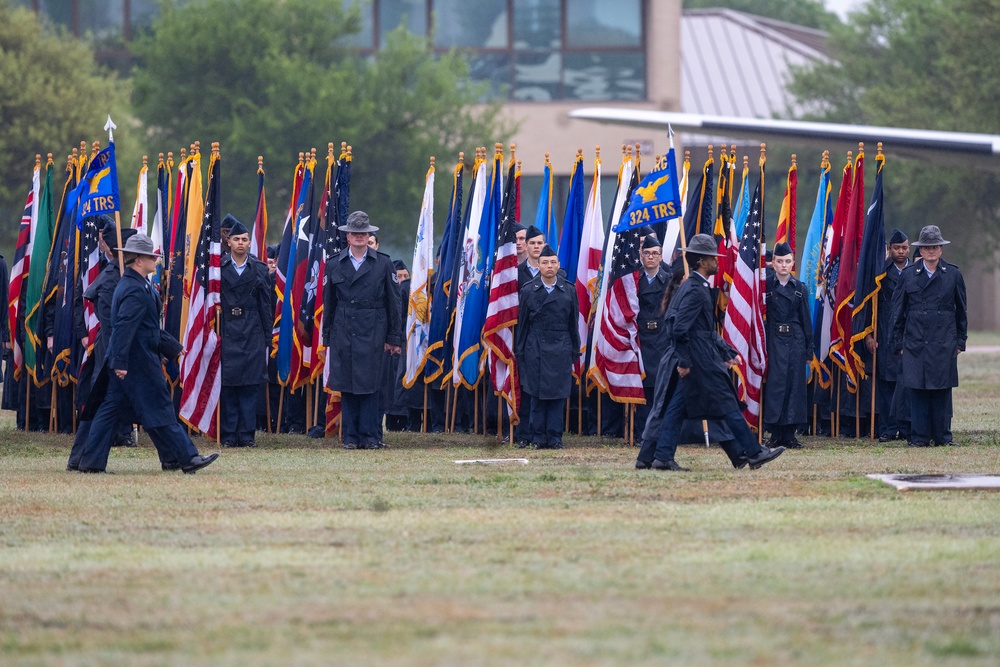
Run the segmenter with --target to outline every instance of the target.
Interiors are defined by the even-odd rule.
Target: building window
[[[418,36],[427,36],[427,26],[428,14],[425,0],[381,0],[379,4],[378,25],[380,49],[387,45],[387,35],[401,25],[411,33]]]
[[[508,19],[508,0],[431,0],[435,47],[446,49],[452,48],[491,49],[505,49],[509,48]]]

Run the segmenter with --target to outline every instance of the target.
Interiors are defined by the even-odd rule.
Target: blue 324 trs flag
[[[615,231],[620,232],[644,226],[660,225],[680,215],[681,201],[678,176],[676,172],[676,164],[674,159],[667,159],[643,178],[635,189],[629,203],[628,209],[622,214]]]
[[[85,175],[73,191],[73,196],[66,197],[66,207],[68,212],[74,205],[76,208],[76,225],[79,230],[83,228],[83,219],[101,214],[112,214],[120,209],[120,200],[114,142],[112,141],[92,159]]]

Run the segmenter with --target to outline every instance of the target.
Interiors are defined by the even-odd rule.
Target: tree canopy
[[[325,157],[327,141],[353,145],[351,207],[366,210],[391,239],[408,242],[418,215],[429,156],[435,155],[440,166],[452,164],[459,151],[505,139],[511,131],[499,121],[500,104],[478,104],[485,90],[469,81],[465,61],[456,53],[435,57],[424,40],[399,29],[391,35],[385,48],[365,57],[349,49],[346,38],[360,28],[358,13],[344,10],[342,0],[206,0],[175,6],[166,4],[147,35],[134,44],[139,63],[134,74],[135,108],[157,150],[177,150],[195,140],[221,142],[225,179],[224,206],[241,220],[252,218],[256,200],[256,157],[263,154],[268,175],[268,197],[272,220],[286,207],[293,167],[299,152],[315,147]],[[444,202],[451,178],[438,178]]]
[[[119,163],[134,161],[138,173],[140,149],[135,143],[140,133],[128,116],[129,84],[96,65],[91,47],[49,24],[43,24],[34,12],[24,8],[15,8],[9,0],[0,0],[0,215],[5,222],[0,240],[5,248],[10,248],[17,233],[17,225],[28,189],[36,153],[52,152],[59,175],[70,151],[82,141],[108,141],[102,129],[109,113],[120,128],[116,141],[119,147],[127,146],[119,155]]]
[[[1000,0],[871,0],[866,6],[851,14],[848,23],[833,27],[829,43],[834,61],[797,72],[791,88],[799,100],[816,110],[810,118],[840,122],[1000,134],[1000,117],[996,112],[996,91],[1000,89]],[[901,159],[886,163],[886,188],[892,203],[887,209],[887,222],[913,235],[925,224],[938,224],[948,239],[958,239],[964,255],[972,257],[994,252],[1000,240],[1000,202],[997,174],[969,169],[956,169]]]

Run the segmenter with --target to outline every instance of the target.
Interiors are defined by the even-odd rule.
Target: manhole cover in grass
[[[965,489],[981,489],[1000,490],[1000,475],[964,474],[875,474],[867,476],[901,490],[942,490]]]

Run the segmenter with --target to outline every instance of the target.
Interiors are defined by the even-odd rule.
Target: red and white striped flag
[[[600,183],[601,177],[601,161],[599,157],[595,159],[595,167],[591,190],[587,200],[584,216],[584,223],[575,279],[575,287],[577,294],[579,307],[578,328],[581,344],[579,355],[574,364],[573,373],[578,379],[584,371],[590,322],[590,315],[596,295],[599,290],[599,282],[605,239]]]
[[[606,268],[610,271],[609,287],[604,297],[605,301],[601,320],[595,323],[595,379],[614,401],[626,403],[644,403],[645,399],[642,383],[643,371],[636,320],[639,310],[638,287],[640,268],[638,227],[617,233],[610,265]]]
[[[488,360],[494,391],[506,400],[511,423],[519,423],[518,411],[520,402],[516,363],[513,352],[513,327],[517,323],[519,314],[518,269],[516,249],[516,221],[519,180],[516,173],[516,163],[512,157],[507,178],[508,187],[503,199],[500,222],[497,239],[497,250],[491,279],[487,315],[483,332],[483,339],[488,349]]]
[[[17,335],[17,325],[19,317],[24,313],[24,309],[22,288],[26,285],[31,256],[33,219],[37,219],[36,205],[40,188],[40,166],[36,164],[33,171],[32,184],[27,197],[20,225],[14,259],[10,274],[8,286],[8,320],[10,340],[12,347],[15,379],[19,379],[23,362],[23,349]],[[12,390],[9,386],[5,390]]]
[[[767,356],[764,327],[765,305],[765,282],[764,255],[765,237],[763,225],[763,198],[764,166],[762,161],[760,168],[760,179],[755,189],[735,264],[723,330],[723,338],[739,352],[741,362],[733,369],[737,371],[739,396],[746,405],[743,415],[750,426],[757,429],[759,423],[761,386],[767,364]]]
[[[213,151],[209,166],[209,183],[205,211],[194,258],[194,274],[191,282],[190,303],[183,341],[186,350],[181,369],[182,390],[180,416],[185,423],[210,437],[215,437],[218,426],[216,416],[221,390],[221,340],[215,328],[220,300],[221,276],[221,248],[220,235],[221,213],[220,193],[221,187],[221,159],[217,151]]]

